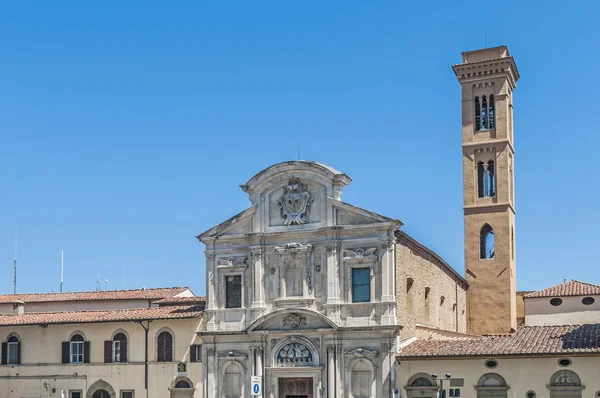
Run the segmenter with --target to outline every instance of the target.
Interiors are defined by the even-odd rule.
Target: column
[[[215,271],[214,264],[215,256],[214,252],[206,251],[206,264],[207,286],[207,300],[208,298],[207,309],[212,310],[216,308],[216,299],[215,282],[216,284],[215,275]]]
[[[254,289],[253,302],[252,307],[265,307],[265,291],[263,283],[264,279],[264,273],[262,257],[263,252],[260,247],[256,248],[251,248],[250,254],[251,264],[254,268]]]
[[[342,367],[342,354],[341,352],[342,348],[341,344],[336,344],[335,348],[335,366],[336,388],[336,397],[343,397],[344,384],[342,375],[341,371]]]
[[[287,296],[286,291],[285,270],[285,264],[284,257],[281,253],[280,255],[279,262],[279,266],[280,288],[280,293],[279,297],[281,298],[285,298]]]
[[[327,372],[328,376],[327,377],[327,398],[335,398],[335,345],[327,345],[327,351],[328,359]]]
[[[212,398],[216,397],[217,392],[215,382],[216,384],[216,377],[215,379],[216,374],[219,370],[215,366],[215,352],[213,348],[207,348],[207,379],[204,380],[207,385],[207,394],[206,398]]]
[[[337,243],[333,243],[327,247],[327,304],[334,304],[339,303],[339,287],[338,264],[338,256]]]

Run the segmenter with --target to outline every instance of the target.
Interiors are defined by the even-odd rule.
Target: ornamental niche
[[[306,187],[298,178],[292,177],[288,182],[288,184],[283,186],[283,193],[276,203],[280,208],[280,213],[283,220],[283,225],[287,226],[292,225],[299,225],[308,223],[310,214],[311,206],[314,199],[307,191]]]
[[[279,351],[277,355],[277,366],[284,367],[307,366],[313,366],[313,356],[311,350],[305,345],[301,343],[296,342],[292,342],[283,346]]]

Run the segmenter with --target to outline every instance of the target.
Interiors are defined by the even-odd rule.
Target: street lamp
[[[451,378],[451,374],[447,373],[445,375],[445,379],[440,378],[440,389],[437,396],[439,398],[446,398],[445,390],[444,389],[443,384],[445,380],[449,380]],[[432,378],[437,381],[438,377],[438,375],[436,374],[431,374]]]

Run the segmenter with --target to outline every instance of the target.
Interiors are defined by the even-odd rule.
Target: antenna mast
[[[17,230],[15,230],[14,243],[14,279],[13,294],[16,294],[17,282]]]
[[[60,289],[60,293],[64,292],[63,291],[64,273],[64,250],[61,250],[61,276]]]

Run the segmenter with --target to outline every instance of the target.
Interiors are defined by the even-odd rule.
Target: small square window
[[[121,391],[121,398],[134,398],[134,394],[133,391]]]
[[[70,391],[70,393],[69,397],[72,398],[82,398],[82,391]]]

